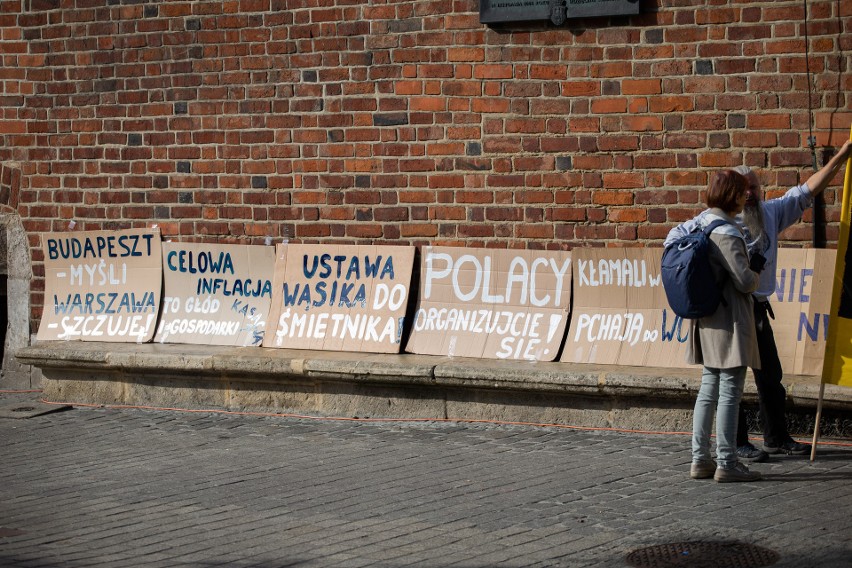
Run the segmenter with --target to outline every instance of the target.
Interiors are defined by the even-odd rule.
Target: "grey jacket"
[[[760,360],[757,343],[752,298],[751,294],[758,288],[759,275],[750,269],[745,241],[734,219],[719,209],[710,209],[702,217],[699,223],[703,227],[719,217],[735,224],[718,227],[710,236],[712,246],[710,259],[717,282],[721,282],[724,301],[713,315],[690,321],[690,338],[687,344],[687,362],[714,368],[730,368],[742,366],[760,369]]]

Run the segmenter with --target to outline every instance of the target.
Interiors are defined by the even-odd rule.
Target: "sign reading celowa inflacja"
[[[485,24],[540,20],[549,20],[556,25],[561,25],[566,19],[605,16],[634,15],[640,12],[640,0],[480,0],[480,22]]]

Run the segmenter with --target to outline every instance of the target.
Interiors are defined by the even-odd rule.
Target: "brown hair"
[[[748,181],[743,175],[732,170],[723,170],[714,174],[711,180],[708,188],[706,197],[708,207],[713,207],[721,209],[727,213],[736,210],[737,200],[740,195],[745,193],[748,187]]]

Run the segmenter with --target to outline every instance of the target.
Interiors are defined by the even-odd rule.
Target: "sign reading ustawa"
[[[165,242],[163,246],[162,266],[165,277],[165,288],[162,311],[155,338],[155,342],[245,346],[261,345],[271,302],[275,252],[273,247],[263,246],[185,243]]]
[[[146,342],[152,338],[160,305],[162,278],[160,232],[154,229],[133,229],[121,231],[108,231],[51,233],[42,236],[45,271],[45,303],[37,338],[41,340],[72,340],[122,342]]]
[[[399,353],[415,252],[414,247],[391,246],[321,245],[282,244],[277,246],[269,329],[264,338],[263,347],[386,353]]]
[[[520,250],[499,250],[444,247],[423,247],[419,297],[411,335],[405,350],[412,353],[485,358],[551,361],[556,358],[569,317],[571,298],[571,254],[566,252]]]

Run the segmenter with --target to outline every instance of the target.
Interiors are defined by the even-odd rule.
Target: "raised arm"
[[[846,161],[852,151],[852,140],[847,140],[840,149],[829,161],[825,166],[808,178],[807,185],[812,195],[816,196],[823,192],[823,191],[834,177],[840,168]]]

